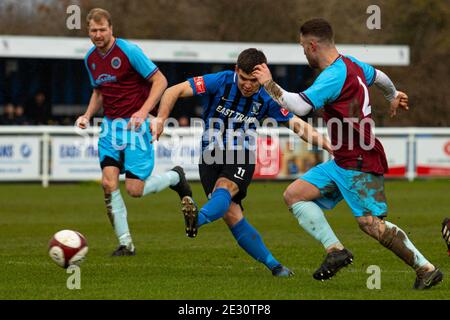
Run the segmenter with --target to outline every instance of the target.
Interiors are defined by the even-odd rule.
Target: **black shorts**
[[[228,151],[226,155],[223,155],[223,161],[219,161],[216,163],[209,164],[205,161],[203,155],[199,165],[199,170],[201,182],[206,195],[208,198],[213,191],[217,180],[222,177],[226,178],[236,183],[239,189],[238,193],[232,198],[232,201],[238,204],[242,207],[241,202],[246,196],[248,187],[252,179],[255,168],[255,161],[253,161],[253,154],[247,151],[242,156],[242,150],[240,155],[236,155],[236,151]],[[229,160],[233,158],[233,161]]]

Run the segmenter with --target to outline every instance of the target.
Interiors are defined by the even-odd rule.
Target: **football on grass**
[[[52,238],[49,243],[49,255],[54,262],[58,265],[63,268],[67,268],[71,265],[78,265],[85,259],[88,249],[86,238],[80,233],[76,231],[68,230],[63,230],[56,233]]]

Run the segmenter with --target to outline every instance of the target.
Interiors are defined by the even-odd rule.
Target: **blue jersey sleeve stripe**
[[[159,68],[156,68],[156,69],[149,73],[149,75],[144,78],[148,80],[149,79],[155,74],[159,71]]]

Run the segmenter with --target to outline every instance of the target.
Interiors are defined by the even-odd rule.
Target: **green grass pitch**
[[[448,180],[412,182],[390,181],[385,184],[390,211],[388,219],[407,232],[410,238],[429,260],[440,267],[445,275],[443,282],[430,290],[418,292],[411,289],[416,275],[413,271],[389,251],[360,231],[346,204],[342,203],[334,210],[327,212],[328,220],[340,239],[355,254],[354,264],[342,270],[331,281],[319,282],[312,278],[312,273],[322,261],[324,252],[321,246],[302,230],[284,205],[281,195],[288,182],[261,182],[251,184],[245,204],[245,216],[259,231],[273,255],[295,272],[295,276],[287,279],[274,278],[262,264],[256,262],[241,250],[223,221],[218,221],[202,228],[196,239],[187,238],[184,233],[184,225],[177,196],[171,189],[139,200],[124,196],[128,209],[129,223],[137,250],[136,257],[114,258],[108,256],[118,244],[104,208],[101,186],[95,183],[51,185],[47,190],[36,184],[0,184],[0,299],[269,299],[450,299],[450,260],[440,232],[442,218],[450,215],[450,184]],[[47,253],[47,244],[52,235],[60,229],[71,229],[79,231],[87,237],[89,248],[88,256],[81,269],[81,290],[68,290],[66,284],[69,274],[52,262]],[[369,290],[366,285],[369,275],[366,270],[371,264],[381,267],[381,290]],[[206,201],[200,185],[196,182],[193,186],[197,201],[201,205]]]

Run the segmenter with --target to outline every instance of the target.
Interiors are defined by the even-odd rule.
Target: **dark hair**
[[[106,19],[110,27],[111,25],[112,27],[112,22],[110,13],[108,11],[101,8],[95,8],[91,10],[90,11],[86,18],[87,25],[89,26],[90,21],[93,20],[98,23],[103,19]]]
[[[322,18],[315,18],[304,22],[300,29],[300,32],[303,36],[310,35],[317,37],[321,40],[326,40],[330,42],[333,42],[334,35],[332,27],[329,22]]]
[[[241,52],[238,57],[237,63],[237,67],[247,74],[251,74],[253,71],[255,66],[263,63],[267,63],[267,59],[263,52],[254,48],[250,48]]]

